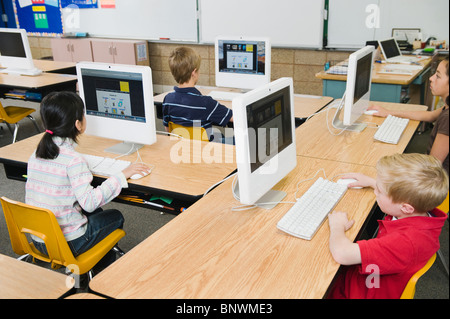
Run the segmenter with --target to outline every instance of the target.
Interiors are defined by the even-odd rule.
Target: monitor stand
[[[145,145],[141,144],[134,143],[128,142],[123,142],[118,144],[117,144],[110,147],[104,150],[106,152],[122,155],[128,155],[132,154],[143,147]]]
[[[12,74],[21,75],[33,76],[37,76],[42,74],[42,70],[35,68],[29,69],[11,68],[8,68],[4,69],[0,69],[0,73]]]
[[[332,124],[334,128],[342,130],[345,130],[355,132],[362,132],[367,126],[367,124],[363,123],[356,123],[352,125],[344,125],[340,118],[341,113],[343,106],[345,102],[345,92],[342,98],[334,116]]]
[[[269,210],[273,208],[281,202],[287,195],[287,193],[283,191],[279,191],[271,189],[257,201],[254,205],[256,205],[261,208]],[[233,191],[236,196],[234,197],[240,198],[239,185],[239,181],[237,181],[233,190]]]

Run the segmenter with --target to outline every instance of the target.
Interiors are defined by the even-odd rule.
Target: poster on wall
[[[59,0],[14,0],[14,11],[16,18],[16,23],[18,27],[26,30],[29,34],[37,36],[56,36],[63,33],[63,27]]]
[[[114,9],[116,7],[115,0],[100,0],[100,2],[101,8],[106,9]]]
[[[68,7],[69,6],[75,6],[81,9],[98,8],[98,0],[61,0],[61,7],[64,8]]]

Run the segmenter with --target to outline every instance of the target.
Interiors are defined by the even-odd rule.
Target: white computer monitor
[[[216,86],[221,87],[237,88],[245,90],[254,89],[270,82],[271,70],[271,46],[269,38],[255,38],[239,36],[220,36],[215,39],[215,72]]]
[[[292,170],[296,167],[297,161],[295,139],[295,132],[293,86],[292,78],[282,78],[234,98],[232,103],[237,165],[237,181],[235,191],[235,197],[243,204],[247,205],[258,204],[258,206],[270,209],[283,199],[286,193],[271,189]]]
[[[141,66],[85,62],[80,62],[76,67],[80,95],[85,103],[85,115],[87,122],[86,134],[123,141],[104,151],[119,154],[131,154],[144,145],[149,145],[156,142],[156,136],[151,69],[147,66]]]
[[[363,123],[357,123],[357,121],[364,113],[368,109],[370,101],[371,86],[375,47],[371,46],[367,46],[353,53],[349,56],[347,76],[346,89],[340,105],[335,114],[333,125],[335,128],[348,130],[351,131],[362,131],[368,125]],[[343,119],[340,117],[343,109]]]
[[[35,68],[28,40],[27,34],[25,29],[0,28],[0,73],[7,73],[29,75],[38,75],[42,73],[39,69]]]

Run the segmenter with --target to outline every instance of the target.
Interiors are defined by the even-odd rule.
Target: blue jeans
[[[103,210],[100,208],[91,213],[82,212],[88,217],[87,228],[85,234],[78,238],[67,242],[70,248],[75,257],[87,251],[109,235],[115,230],[123,228],[124,219],[120,211],[113,209]],[[111,249],[94,267],[94,271],[99,272],[115,261],[116,257],[116,253]],[[48,254],[44,243],[40,243],[33,240],[35,247],[44,254]]]

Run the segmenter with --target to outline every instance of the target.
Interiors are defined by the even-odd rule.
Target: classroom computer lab
[[[246,0],[0,0],[0,299],[71,299],[86,300],[143,299],[160,314],[184,317],[188,315],[212,317],[280,316],[293,313],[304,300],[355,299],[431,299],[436,302],[449,299],[449,176],[449,59],[449,2],[445,0],[420,1],[356,0]]]

